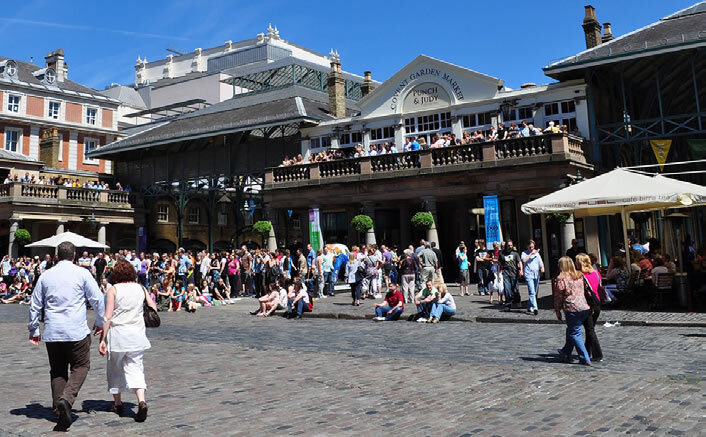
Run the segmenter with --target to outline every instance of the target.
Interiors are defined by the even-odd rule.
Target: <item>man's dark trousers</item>
[[[59,400],[63,399],[71,405],[74,403],[90,368],[90,356],[91,338],[90,334],[82,340],[73,342],[47,342],[46,345],[49,359],[52,395],[54,409]]]

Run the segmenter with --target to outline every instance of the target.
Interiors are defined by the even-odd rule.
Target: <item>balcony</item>
[[[20,201],[38,202],[44,205],[62,205],[69,206],[121,208],[133,209],[130,200],[131,193],[123,191],[89,189],[85,188],[67,187],[59,185],[41,185],[18,182],[13,182],[0,185],[0,203]]]
[[[561,133],[527,137],[426,150],[314,163],[267,169],[265,175],[265,190],[288,189],[298,187],[363,180],[391,178],[421,174],[437,174],[486,169],[497,167],[523,166],[561,161],[587,165],[584,152],[587,142],[581,138]]]

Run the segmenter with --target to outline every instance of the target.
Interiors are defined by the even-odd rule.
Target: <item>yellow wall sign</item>
[[[663,140],[650,140],[650,144],[655,155],[657,161],[660,166],[660,170],[663,171],[668,155],[671,146],[672,140],[670,139]]]

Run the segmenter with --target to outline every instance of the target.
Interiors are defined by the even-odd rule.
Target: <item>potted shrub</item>
[[[367,215],[357,215],[352,219],[351,223],[354,228],[358,232],[362,233],[366,232],[372,228],[373,228],[373,221],[371,217]]]
[[[418,212],[412,217],[411,222],[414,227],[421,229],[429,230],[434,224],[434,220],[432,214],[428,212]]]
[[[253,230],[258,233],[264,236],[267,236],[272,229],[272,225],[270,221],[266,221],[262,220],[258,221],[253,224]]]

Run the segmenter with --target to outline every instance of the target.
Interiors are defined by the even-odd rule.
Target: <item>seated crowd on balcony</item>
[[[493,125],[486,131],[478,129],[472,132],[464,131],[462,138],[457,138],[455,134],[447,132],[434,134],[428,144],[425,136],[413,137],[407,137],[401,151],[398,149],[394,142],[386,142],[378,144],[370,144],[368,151],[361,143],[352,148],[327,150],[304,157],[300,154],[293,158],[285,156],[281,166],[290,166],[317,162],[321,162],[381,155],[464,145],[548,134],[563,133],[581,137],[581,133],[576,127],[570,132],[567,125],[557,126],[554,121],[549,121],[547,127],[543,130],[536,127],[530,122],[523,121],[520,125],[513,123],[507,128],[502,123],[498,123],[497,130]]]
[[[131,191],[130,187],[123,187],[119,182],[112,188],[109,182],[97,180],[88,180],[81,182],[78,178],[74,179],[58,176],[47,176],[41,175],[37,177],[26,172],[24,176],[20,176],[17,174],[7,176],[4,181],[4,184],[16,182],[38,185],[63,186],[65,187],[82,188],[104,190]]]

